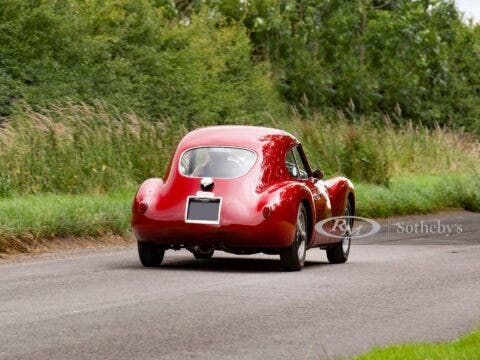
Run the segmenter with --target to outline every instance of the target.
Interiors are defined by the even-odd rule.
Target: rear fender
[[[331,179],[324,182],[327,189],[328,196],[329,196],[332,208],[332,216],[343,216],[346,207],[350,197],[353,202],[353,208],[355,208],[355,194],[354,187],[351,181],[344,177],[338,177]]]
[[[278,184],[273,188],[267,189],[264,196],[260,200],[258,204],[259,208],[258,210],[261,211],[267,206],[270,210],[270,217],[273,222],[287,222],[289,231],[287,235],[290,240],[290,245],[293,241],[295,233],[298,210],[299,205],[302,201],[306,203],[309,220],[308,228],[310,245],[312,238],[315,214],[311,211],[315,208],[312,202],[312,195],[309,189],[304,184],[298,183],[288,183],[286,184]]]
[[[163,191],[164,183],[162,179],[158,178],[152,178],[143,182],[139,188],[135,196],[132,208],[132,213],[134,216],[139,213],[139,208],[141,203],[146,204],[147,206],[147,212],[152,208],[154,208],[161,195]]]

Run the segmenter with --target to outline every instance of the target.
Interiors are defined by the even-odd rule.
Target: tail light
[[[264,207],[262,211],[262,216],[263,214],[264,218],[266,218],[270,217],[271,213],[271,207],[267,205],[265,206]]]
[[[149,205],[147,201],[140,201],[138,204],[138,210],[139,214],[145,214],[145,213],[147,210]]]

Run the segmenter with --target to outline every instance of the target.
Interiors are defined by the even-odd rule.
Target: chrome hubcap
[[[347,220],[349,225],[346,231],[342,240],[342,249],[344,254],[347,255],[349,252],[351,241],[351,234],[353,222],[353,219],[349,217],[350,215],[350,210],[347,206],[347,208],[345,211],[345,216],[348,217]]]
[[[350,244],[351,240],[351,236],[349,230],[346,235],[344,237],[342,241],[342,245],[343,253],[346,254],[349,252]]]
[[[303,259],[305,254],[306,248],[307,233],[306,228],[306,221],[304,212],[300,212],[298,217],[297,226],[297,241],[298,245],[297,249],[297,255],[299,259]]]

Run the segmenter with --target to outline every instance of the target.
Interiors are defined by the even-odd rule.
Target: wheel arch
[[[303,184],[295,183],[290,183],[283,186],[279,186],[265,194],[265,198],[260,203],[259,209],[266,205],[268,205],[272,210],[271,220],[278,221],[281,223],[287,223],[289,227],[289,232],[284,235],[293,241],[294,234],[297,221],[298,210],[300,204],[303,204],[307,212],[308,232],[309,241],[308,242],[310,245],[313,238],[314,220],[315,216],[311,192]]]
[[[338,177],[325,181],[325,183],[330,200],[332,208],[332,216],[342,216],[345,208],[350,200],[355,208],[356,205],[355,202],[355,192],[354,187],[350,180],[346,178],[342,177]]]

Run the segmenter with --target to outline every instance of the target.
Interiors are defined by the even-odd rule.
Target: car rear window
[[[193,177],[231,178],[240,177],[251,169],[256,159],[256,155],[253,151],[241,148],[231,147],[211,147],[202,147],[190,149],[183,153],[180,164],[179,170],[182,175]]]

